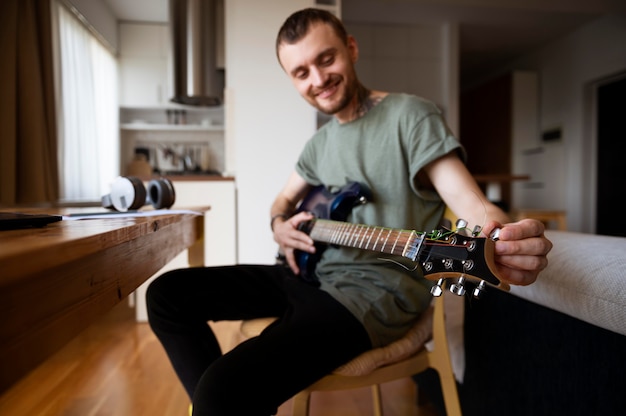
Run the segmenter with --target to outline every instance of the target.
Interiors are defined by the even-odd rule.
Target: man
[[[313,254],[316,250],[313,239],[297,227],[313,217],[308,211],[296,212],[297,205],[316,185],[323,185],[331,192],[351,183],[358,183],[371,195],[368,203],[354,207],[348,215],[347,222],[423,231],[435,229],[446,206],[470,223],[482,225],[485,236],[497,227],[501,229],[495,257],[498,275],[509,283],[523,285],[532,283],[547,264],[546,256],[552,245],[543,235],[544,225],[531,219],[511,224],[506,214],[487,200],[463,164],[464,153],[458,141],[450,133],[435,105],[418,97],[367,90],[359,81],[353,67],[359,55],[356,41],[330,12],[307,8],[288,17],[279,32],[276,44],[278,61],[304,99],[323,112],[335,116],[306,145],[291,176],[271,207],[271,228],[289,267],[278,265],[241,265],[225,267],[185,269],[168,273],[153,282],[148,292],[149,320],[193,402],[194,415],[269,415],[297,392],[368,349],[385,345],[401,337],[429,304],[431,282],[423,277],[420,268],[406,268],[374,251],[332,246],[326,249],[316,265],[313,284],[298,277],[300,270],[294,251]],[[237,320],[276,315],[280,318],[259,336],[244,342],[223,356],[207,320]]]

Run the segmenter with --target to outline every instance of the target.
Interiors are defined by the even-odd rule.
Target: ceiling
[[[560,37],[605,14],[626,11],[626,3],[622,0],[432,0],[342,0],[342,19],[347,22],[390,23],[433,23],[454,22],[458,23],[460,38],[461,87],[472,83],[486,73],[544,44]],[[168,0],[103,0],[120,21],[166,22],[168,18]]]

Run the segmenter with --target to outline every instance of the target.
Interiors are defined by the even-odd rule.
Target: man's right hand
[[[299,250],[304,252],[313,253],[315,252],[314,240],[308,235],[298,229],[299,224],[304,221],[309,221],[315,217],[307,212],[300,212],[285,220],[282,218],[275,218],[273,225],[273,238],[279,245],[289,266],[295,274],[299,274],[300,271],[295,258],[294,251]]]

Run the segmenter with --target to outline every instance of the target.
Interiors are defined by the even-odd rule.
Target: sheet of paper
[[[121,218],[129,218],[146,217],[170,214],[187,214],[202,215],[201,212],[190,210],[182,210],[160,209],[158,210],[137,211],[123,212],[112,211],[110,212],[78,212],[63,216],[63,220],[75,220],[92,219]]]

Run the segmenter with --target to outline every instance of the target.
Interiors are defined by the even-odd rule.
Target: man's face
[[[358,50],[354,39],[350,37],[346,46],[330,26],[322,23],[315,23],[302,39],[294,44],[280,44],[278,55],[281,65],[292,81],[295,87],[305,100],[322,112],[328,114],[335,114],[340,120],[342,115],[353,115],[353,106],[357,105],[356,100],[357,80],[354,67],[358,54]]]

